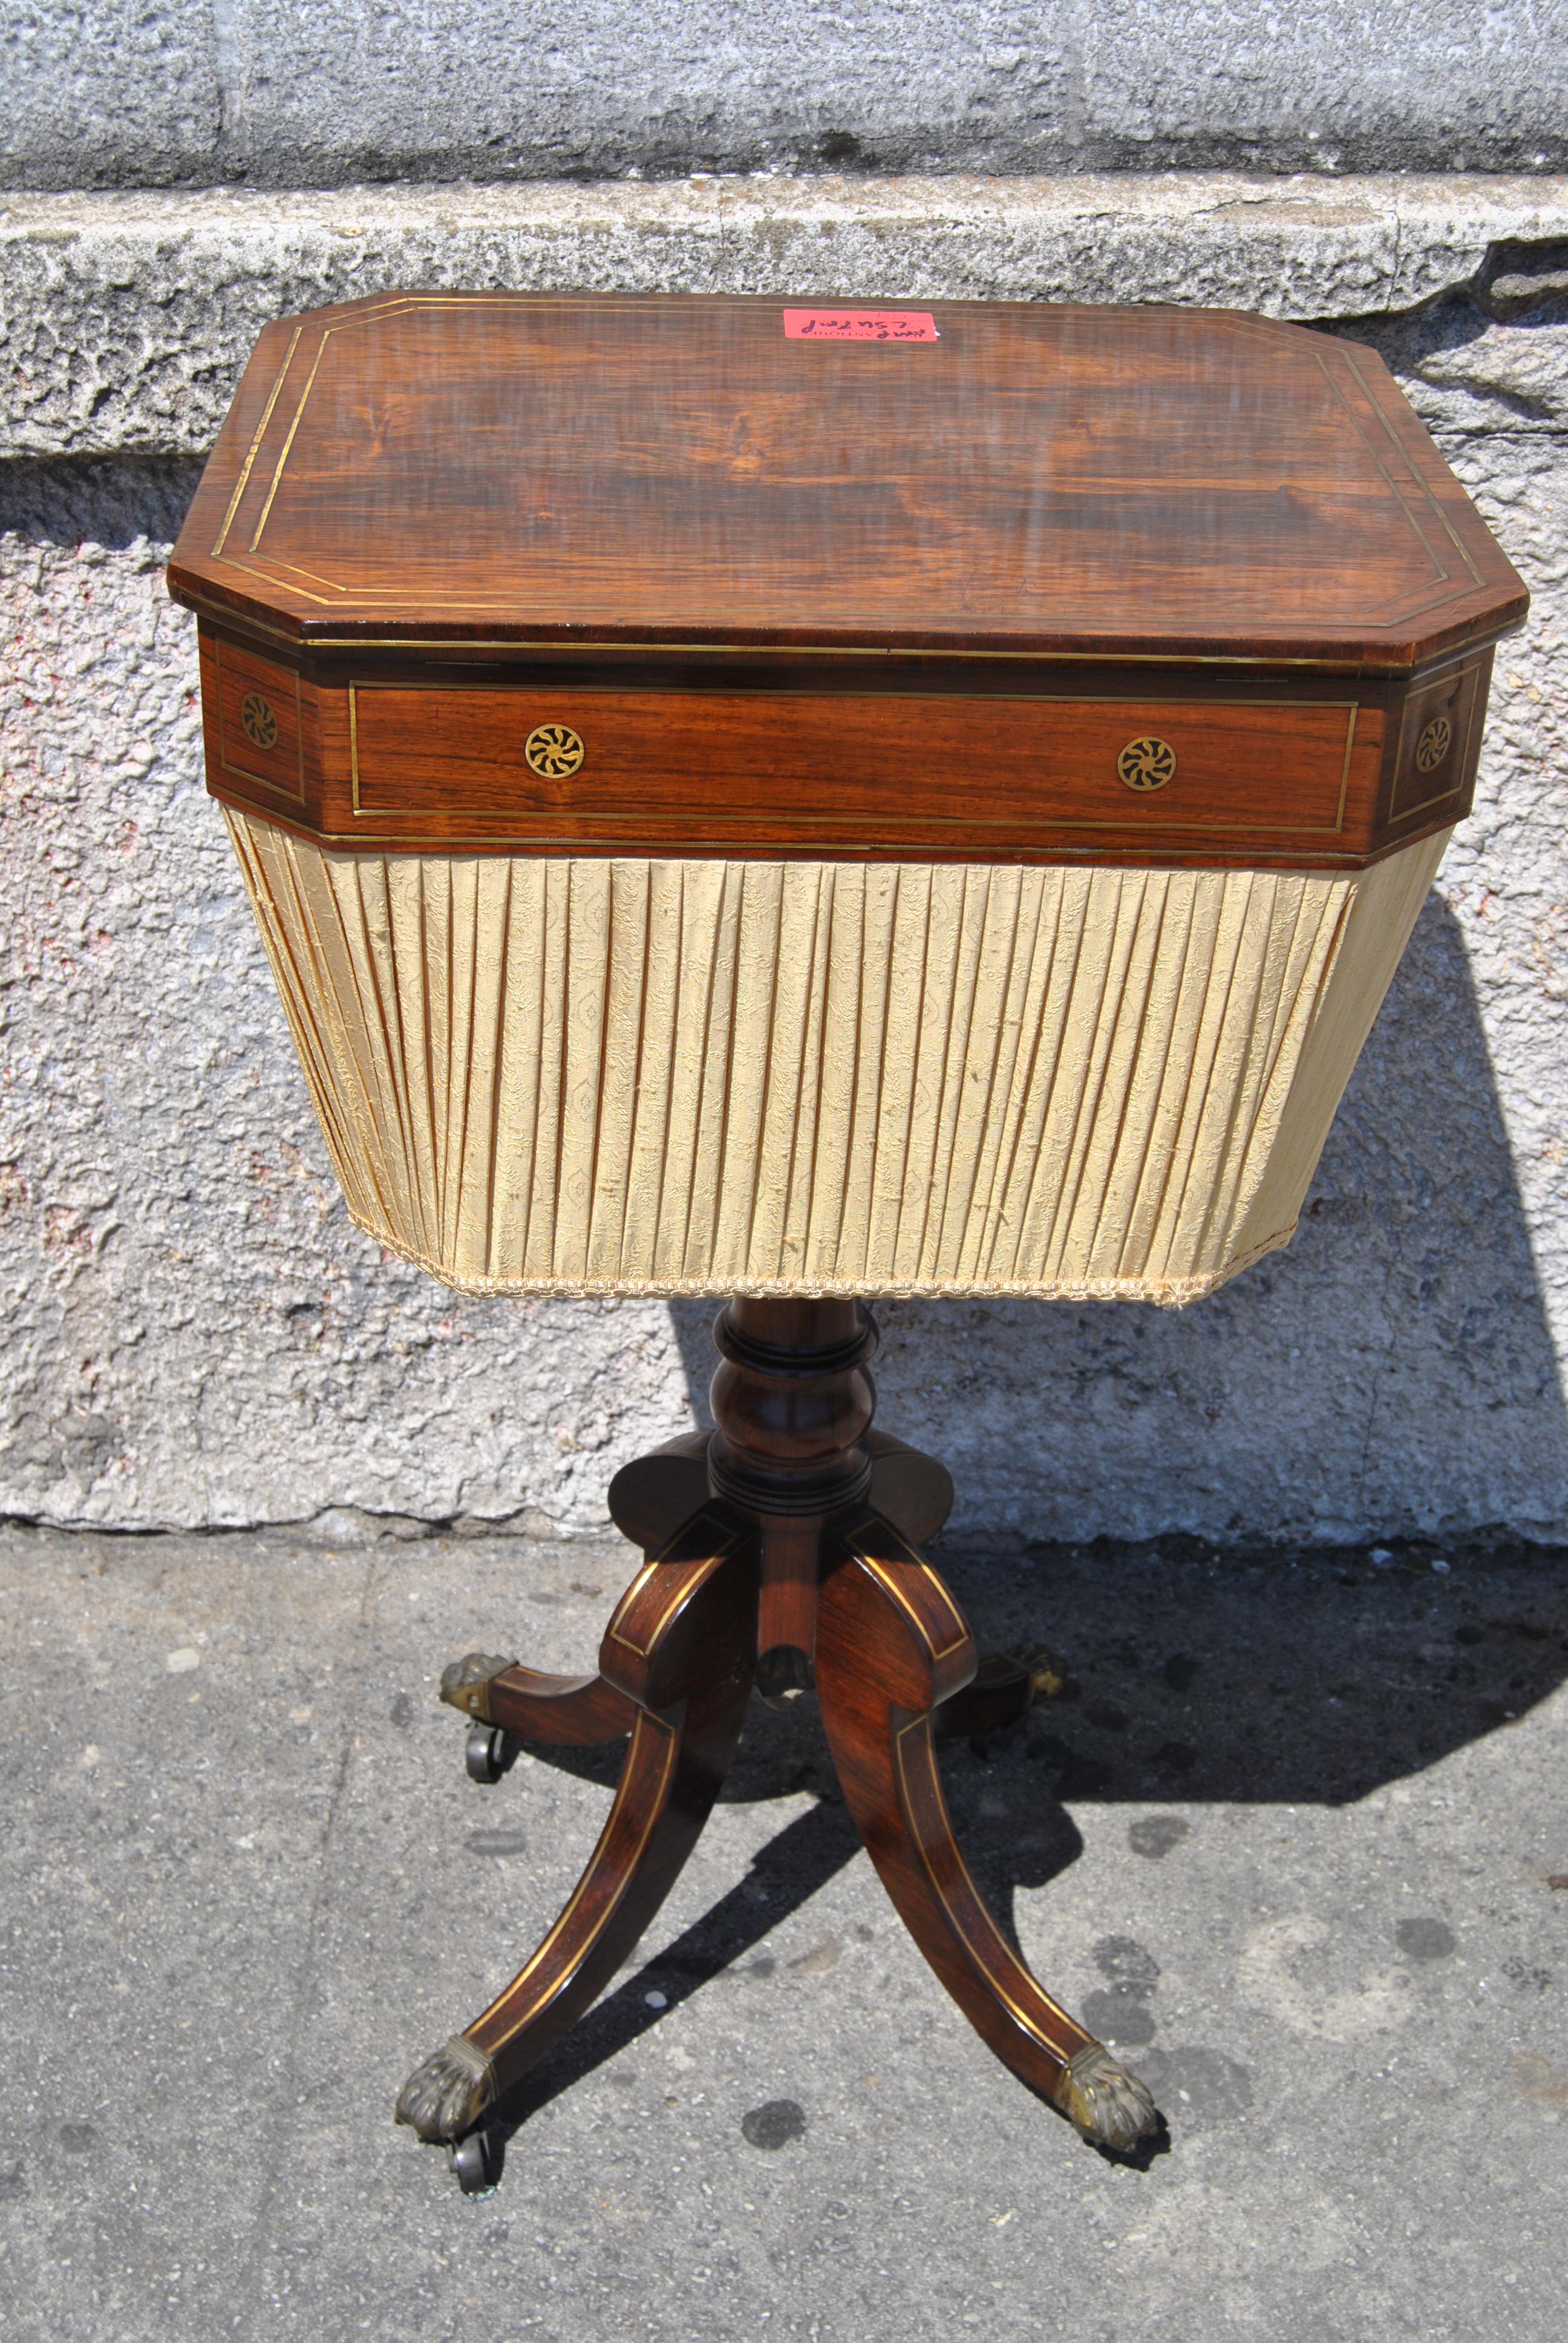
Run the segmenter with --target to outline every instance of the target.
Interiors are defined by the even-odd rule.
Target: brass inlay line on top
[[[291,590],[304,599],[314,603],[323,609],[330,606],[331,595],[327,593],[313,593],[307,588],[293,583],[286,577],[280,578],[276,574],[279,569],[287,570],[292,565],[274,562],[269,568],[239,559],[226,553],[222,558],[224,567],[232,569],[242,576],[258,579],[264,584],[275,587],[279,585],[291,586]]]
[[[1463,545],[1431,485],[1416,470],[1393,426],[1392,420],[1372,395],[1352,348],[1345,347],[1343,352],[1347,367],[1381,426],[1384,437],[1393,445],[1419,497],[1430,509],[1437,526],[1470,574],[1472,585],[1478,589],[1483,582],[1481,571]],[[1409,504],[1368,439],[1358,416],[1341,392],[1342,403],[1400,504],[1409,512]],[[1319,352],[1312,352],[1317,363],[1327,372],[1326,362]]]
[[[280,485],[286,463],[333,329],[328,328],[323,333],[297,410],[286,438],[248,549],[253,555],[256,551]]]
[[[307,581],[307,587],[297,588],[310,599],[325,607],[340,590],[332,579],[297,561],[288,560],[269,552],[260,563],[246,565],[230,556],[226,558],[231,566],[271,584],[286,585],[300,579]],[[322,593],[308,592],[311,586],[326,588]]]
[[[583,640],[559,639],[392,638],[293,636],[281,629],[263,629],[302,650],[397,650],[545,652],[568,657],[589,653],[614,654],[628,658],[713,656],[737,659],[807,658],[1021,661],[1060,664],[1097,663],[1127,666],[1260,667],[1318,669],[1330,674],[1365,673],[1396,679],[1414,670],[1391,668],[1346,669],[1323,659],[1240,654],[1209,655],[1178,652],[973,649],[951,648],[823,644],[742,644],[699,641]],[[222,605],[203,604],[201,608],[231,618]]]
[[[297,324],[243,463],[219,531],[212,548],[212,558],[218,558],[245,489],[303,329],[303,325]]]
[[[450,308],[474,306],[475,301],[504,300],[519,297],[505,294],[476,295],[391,297],[352,317],[322,327],[318,347],[278,458],[263,510],[249,544],[249,552],[256,553],[283,477],[284,469],[329,340],[336,335],[380,322],[387,317],[428,308]],[[297,327],[246,466],[246,477],[303,329],[303,321]],[[245,567],[220,554],[222,541],[244,486],[243,478],[236,490],[223,530],[214,550],[214,558],[225,558],[232,568]],[[321,578],[319,581],[339,596],[351,590],[332,580]],[[596,307],[619,306],[601,297],[590,305]]]
[[[323,608],[357,598],[364,610],[385,622],[395,621],[401,606],[427,623],[433,590],[379,587],[373,591],[332,580],[273,553],[263,557],[263,563],[246,563],[227,553],[221,558],[224,567],[291,591]],[[1405,602],[1392,618],[1343,613],[1322,622],[1322,626],[1376,633],[1396,625],[1408,625],[1483,590],[1480,582],[1462,586],[1452,592],[1432,592],[1421,599]],[[449,616],[475,618],[503,618],[517,608],[519,591],[514,587],[498,587],[491,594],[474,589],[440,597]],[[1267,655],[1144,654],[1141,651],[1128,654],[1060,653],[1061,657],[1121,656],[1141,660],[1147,656],[1187,657],[1209,664],[1248,664]],[[1110,624],[1070,610],[1057,622],[1063,631],[1111,631]],[[847,628],[885,624],[883,615],[867,604],[860,611],[841,618],[839,622]],[[772,631],[779,626],[807,623],[800,618],[758,618],[750,622]],[[569,622],[586,627],[615,623],[613,616],[602,612]],[[330,590],[321,594],[296,582],[299,578],[314,578]],[[907,647],[899,647],[906,656],[960,656],[930,649],[911,653]],[[965,631],[983,632],[986,623],[1000,629],[1001,621],[994,616]],[[636,623],[678,626],[678,618],[650,619],[644,616]],[[960,621],[950,615],[936,624],[954,628]],[[1283,665],[1303,663],[1286,654],[1273,663]],[[345,639],[362,647],[375,638]],[[1129,622],[1124,613],[1114,623],[1124,628]],[[1014,656],[1058,656],[1054,653],[1019,653]],[[1043,630],[1050,622],[1043,618],[1037,621]],[[1001,652],[975,656],[1008,656]],[[1284,620],[1271,622],[1282,629]]]

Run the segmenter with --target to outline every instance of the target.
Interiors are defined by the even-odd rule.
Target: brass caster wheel
[[[469,1778],[478,1784],[492,1785],[500,1780],[515,1761],[518,1749],[518,1742],[501,1728],[476,1722],[467,1735],[465,1748],[465,1766]]]
[[[448,2165],[465,2197],[484,2197],[496,2193],[504,2162],[503,2149],[488,2130],[479,2129],[447,2146]]]

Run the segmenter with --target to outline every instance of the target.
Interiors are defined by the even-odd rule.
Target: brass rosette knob
[[[1127,742],[1117,758],[1118,776],[1127,787],[1141,794],[1164,788],[1173,779],[1177,765],[1176,754],[1170,743],[1155,736],[1148,736]]]
[[[276,746],[279,730],[276,716],[269,701],[260,692],[251,691],[243,698],[239,712],[241,726],[253,745],[265,751]]]
[[[583,765],[587,747],[578,732],[563,724],[545,724],[533,729],[524,745],[524,759],[531,769],[541,777],[553,779],[569,777]]]

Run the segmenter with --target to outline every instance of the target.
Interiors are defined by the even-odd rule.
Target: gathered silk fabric
[[[469,1292],[933,1294],[1189,1300],[1289,1239],[1335,1109],[1446,846],[1447,832],[1348,874],[333,851],[230,809],[226,815],[336,1170],[357,1223],[448,1284]]]

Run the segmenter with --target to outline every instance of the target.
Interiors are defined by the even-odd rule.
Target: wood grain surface
[[[973,303],[933,304],[935,338],[819,342],[787,334],[781,302],[669,296],[382,296],[266,328],[170,563],[170,589],[200,613],[209,785],[222,799],[319,839],[362,849],[1352,869],[1455,822],[1471,804],[1493,641],[1523,617],[1524,589],[1378,358],[1347,341],[1232,313]],[[533,756],[543,727],[570,744],[564,759]]]
[[[937,341],[828,343],[789,338],[779,300],[672,296],[407,294],[342,305],[266,327],[205,478],[170,568],[175,591],[303,640],[630,641],[1311,660],[1402,671],[1522,617],[1524,590],[1377,357],[1352,342],[1230,312],[1037,304],[933,303]]]
[[[789,671],[788,690],[766,689],[753,669],[727,679],[696,668],[693,689],[633,667],[617,680],[557,665],[542,677],[358,661],[296,668],[205,626],[201,628],[209,788],[220,799],[327,842],[367,850],[1004,861],[1284,869],[1354,869],[1458,820],[1471,804],[1493,652],[1473,652],[1412,680],[1061,667],[985,677],[940,662],[887,691],[869,690],[864,668],[831,674],[820,663]],[[529,767],[527,747],[539,727],[567,728],[582,746],[576,769],[553,777]],[[1122,778],[1122,754],[1147,741],[1163,743],[1174,760],[1169,779],[1142,790]],[[242,731],[238,709],[256,700],[276,714],[276,741],[261,749]],[[1442,755],[1428,763],[1435,722],[1446,725]]]

